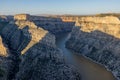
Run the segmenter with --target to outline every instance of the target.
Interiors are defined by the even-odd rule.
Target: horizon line
[[[38,14],[26,13],[21,13],[9,14],[0,14],[1,15],[7,15],[5,16],[10,15],[12,15],[10,16],[20,14],[24,14],[37,15],[91,15],[104,14],[120,14],[120,12],[104,12],[102,13],[92,13],[80,14],[66,14],[68,13],[64,14],[55,14],[49,13],[51,14],[43,13]]]

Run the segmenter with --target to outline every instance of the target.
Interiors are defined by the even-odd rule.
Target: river
[[[80,71],[81,77],[82,75],[82,80],[116,80],[110,71],[107,71],[105,67],[92,61],[91,60],[86,58],[81,55],[79,55],[72,51],[66,48],[65,47],[65,43],[69,36],[69,33],[63,33],[65,34],[61,34],[56,37],[56,43],[57,47],[61,49],[62,50],[67,61],[69,62],[79,69]]]

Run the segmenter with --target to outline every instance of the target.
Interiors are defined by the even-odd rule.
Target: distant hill
[[[109,16],[113,16],[120,17],[120,13],[102,13],[100,14],[94,15],[100,17]]]

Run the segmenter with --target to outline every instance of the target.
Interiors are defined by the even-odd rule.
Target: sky
[[[0,14],[5,15],[12,15],[21,13],[38,14],[72,14],[79,15],[90,14],[107,13],[120,13],[120,0],[0,0]]]

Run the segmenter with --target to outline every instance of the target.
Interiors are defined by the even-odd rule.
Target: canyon
[[[16,21],[11,21],[9,22],[1,21],[0,32],[1,38],[2,36],[1,43],[1,58],[0,56],[1,62],[1,69],[4,70],[4,73],[2,77],[0,77],[1,80],[14,80],[12,79],[19,80],[62,80],[81,80],[81,77],[78,71],[71,65],[66,62],[63,55],[62,51],[57,48],[55,42],[55,36],[48,31],[43,29],[44,28],[39,27],[33,22],[29,20],[14,20]],[[3,22],[6,24],[4,26]],[[2,56],[5,55],[7,56]],[[23,16],[22,17],[23,19]]]
[[[119,54],[120,47],[119,42],[120,44],[120,22],[119,18],[111,16],[108,16],[104,17],[86,17],[78,18],[75,25],[72,30],[69,40],[66,43],[66,47],[71,49],[77,52],[98,63],[105,66],[106,68],[112,72],[117,79],[118,80],[120,80],[120,67],[119,69],[120,63],[120,52]]]
[[[76,66],[72,64],[73,59],[67,59],[68,55],[70,55],[68,50],[68,52],[67,53],[65,47],[73,51],[77,54],[75,55],[81,67],[84,64],[88,64],[92,66],[97,64],[98,66],[94,69],[99,69],[99,64],[105,67],[104,69],[100,67],[101,70],[105,71],[106,74],[110,74],[111,77],[105,79],[109,79],[112,77],[114,79],[111,73],[104,70],[107,70],[106,69],[112,72],[114,76],[118,80],[120,80],[120,67],[119,69],[120,63],[120,52],[119,54],[120,46],[120,21],[118,17],[114,16],[108,16],[102,17],[98,16],[69,16],[71,17],[65,16],[53,16],[49,17],[43,16],[36,16],[28,14],[18,14],[11,17],[12,16],[4,17],[0,17],[0,63],[0,77],[1,75],[0,80],[83,80],[82,77],[84,70],[80,69]],[[62,33],[69,33],[69,35],[67,39],[64,43],[65,44],[61,43],[64,48],[60,48],[58,44],[56,43],[58,40],[63,38],[57,38],[61,34],[65,35]],[[79,57],[79,54],[83,56],[84,57]],[[67,58],[65,54],[65,52],[67,54]],[[86,70],[89,66],[85,68]],[[80,61],[79,60],[84,60],[82,61],[84,62]],[[85,59],[88,58],[87,60]],[[88,80],[90,79],[85,79]]]

